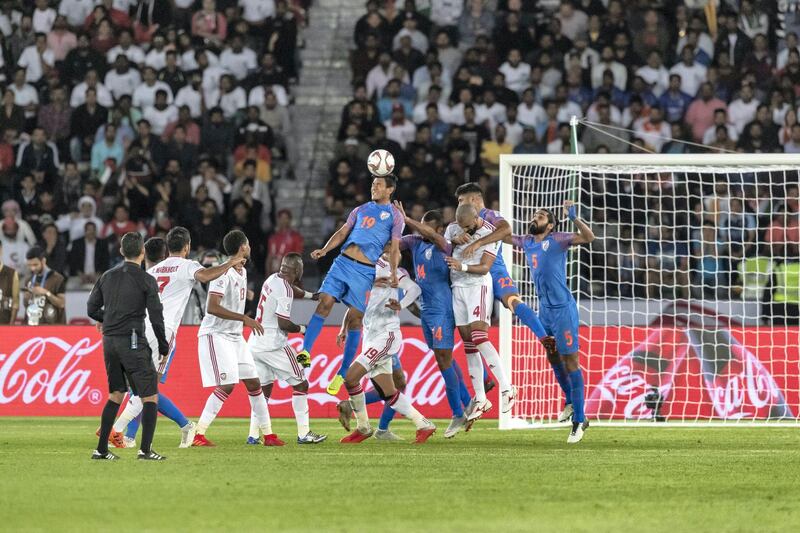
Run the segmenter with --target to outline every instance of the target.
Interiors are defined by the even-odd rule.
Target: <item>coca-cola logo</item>
[[[618,363],[604,376],[603,380],[596,388],[596,394],[599,394],[601,401],[608,402],[612,405],[619,401],[625,402],[623,411],[625,419],[649,419],[653,417],[652,409],[645,405],[646,395],[652,390],[652,386],[648,383],[644,375],[624,363]],[[673,384],[669,382],[656,387],[662,398],[667,398]]]
[[[780,401],[782,396],[780,390],[772,377],[761,363],[748,354],[744,358],[744,364],[740,365],[741,370],[725,376],[718,376],[716,380],[707,378],[706,381],[715,412],[722,418],[731,419],[747,418],[755,416],[766,407],[770,406],[776,401]]]
[[[435,360],[435,356],[422,339],[408,338],[403,340],[402,346],[400,351],[401,361],[404,353],[411,357],[416,355],[415,360],[419,361],[406,377],[407,383],[405,393],[414,405],[421,407],[428,405],[436,405],[446,397],[445,386]],[[313,355],[311,367],[305,371],[309,384],[308,399],[321,405],[338,402],[339,398],[330,395],[324,391],[339,369],[342,358],[341,354],[333,356],[323,353]],[[291,402],[291,395],[274,395],[270,400],[270,404],[282,404]],[[289,339],[290,344],[298,351],[302,349],[302,338]],[[291,386],[279,380],[276,385],[280,389],[285,389]]]
[[[21,344],[10,354],[0,352],[0,405],[20,400],[27,405],[42,400],[48,404],[77,404],[86,396],[91,403],[98,404],[103,398],[103,394],[97,389],[90,389],[88,385],[91,375],[91,370],[80,368],[81,358],[95,353],[101,342],[83,338],[72,344],[57,337],[33,337]],[[55,363],[53,368],[49,363]]]

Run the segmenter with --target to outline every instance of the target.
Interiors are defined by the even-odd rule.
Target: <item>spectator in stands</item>
[[[65,310],[66,302],[65,294],[66,290],[66,284],[64,276],[60,273],[50,269],[47,263],[44,250],[37,245],[26,252],[26,261],[30,276],[23,286],[27,289],[23,301],[26,311],[26,318],[30,326],[34,322],[40,324],[66,324],[66,314]],[[36,310],[37,318],[30,312]]]
[[[93,178],[100,178],[107,172],[112,173],[122,164],[124,157],[124,148],[121,142],[117,138],[117,127],[113,124],[106,124],[103,139],[95,143],[92,147],[90,169]]]
[[[265,271],[267,275],[277,272],[281,261],[284,256],[289,253],[303,253],[304,245],[304,240],[301,234],[296,230],[292,228],[292,212],[287,209],[283,209],[277,212],[275,232],[269,238],[267,248],[267,259]]]
[[[56,226],[52,223],[42,224],[41,230],[42,240],[37,244],[44,250],[48,265],[54,270],[66,275],[67,259],[67,252],[65,243]]]
[[[83,237],[73,242],[69,255],[70,275],[78,278],[81,285],[92,285],[104,271],[109,268],[109,248],[107,242],[97,237],[98,229],[93,222],[86,222],[85,227],[85,233]]]
[[[19,301],[20,285],[19,276],[16,270],[4,262],[3,239],[0,239],[0,324],[6,325],[15,323],[19,308]]]

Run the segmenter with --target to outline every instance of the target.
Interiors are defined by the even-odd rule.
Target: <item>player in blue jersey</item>
[[[579,344],[579,316],[576,302],[568,287],[566,279],[566,264],[568,249],[571,245],[588,244],[594,240],[594,234],[587,224],[578,217],[576,208],[572,201],[564,201],[564,213],[577,227],[578,233],[553,232],[556,222],[554,214],[545,208],[537,210],[530,224],[528,235],[507,237],[503,240],[520,248],[524,251],[531,273],[540,305],[539,316],[548,334],[555,338],[557,352],[565,364],[573,411],[571,431],[567,443],[576,443],[580,441],[588,424],[584,415],[584,382],[578,358]]]
[[[344,347],[341,367],[327,389],[330,394],[336,395],[343,384],[345,375],[355,357],[361,339],[362,321],[369,293],[372,289],[375,276],[375,264],[383,253],[386,245],[390,244],[389,259],[392,285],[397,286],[397,268],[400,258],[399,244],[403,229],[403,217],[391,203],[391,197],[396,189],[396,178],[392,175],[380,177],[374,176],[371,188],[371,201],[355,208],[350,214],[346,222],[329,240],[322,249],[315,250],[310,254],[313,259],[319,259],[341,245],[341,252],[326,275],[319,290],[319,301],[316,310],[307,327],[302,351],[298,354],[298,360],[305,366],[310,366],[310,353],[323,325],[335,302],[342,302],[350,308],[349,325]]]
[[[496,258],[490,270],[492,281],[494,298],[500,300],[506,308],[516,315],[518,319],[530,329],[542,343],[546,349],[552,366],[560,384],[566,383],[566,372],[557,355],[553,357],[554,349],[554,340],[546,334],[534,311],[523,302],[515,285],[507,270],[502,253],[498,253]],[[478,249],[489,244],[501,241],[511,236],[511,226],[498,212],[485,207],[483,193],[479,185],[475,183],[467,183],[458,187],[455,192],[458,205],[471,204],[478,212],[478,216],[490,223],[495,228],[492,233],[469,244],[463,252],[466,257],[473,255]],[[565,389],[565,396],[569,403],[569,393]],[[452,244],[462,244],[459,240]]]
[[[464,398],[462,392],[466,390],[452,355],[454,344],[455,319],[454,319],[450,281],[450,268],[444,258],[453,253],[451,247],[443,236],[444,221],[440,211],[428,211],[419,223],[409,217],[404,217],[405,223],[418,234],[404,236],[401,241],[401,250],[408,249],[412,254],[417,283],[422,291],[422,302],[420,317],[427,345],[433,350],[439,369],[444,379],[447,399],[453,415],[451,422],[444,434],[445,438],[451,438],[466,428],[467,418],[464,413],[464,400],[469,403],[469,394]],[[395,206],[405,215],[402,204],[395,202]]]

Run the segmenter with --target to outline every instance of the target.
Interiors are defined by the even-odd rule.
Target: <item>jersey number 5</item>
[[[167,284],[169,283],[171,278],[167,276],[162,276],[157,278],[157,281],[159,293],[163,293],[163,291]]]
[[[264,303],[266,300],[266,295],[262,294],[260,298],[257,310],[257,313],[256,320],[260,323],[263,317],[264,310],[263,307]]]

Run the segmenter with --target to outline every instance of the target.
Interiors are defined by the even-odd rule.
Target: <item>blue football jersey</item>
[[[496,227],[497,226],[497,222],[506,220],[498,212],[487,208],[482,208],[479,213],[479,217]],[[497,255],[493,264],[490,270],[494,277],[495,272],[499,273],[503,276],[507,276],[507,270],[504,261],[501,249],[498,249]]]
[[[418,235],[407,235],[402,238],[401,246],[411,251],[414,265],[416,282],[422,291],[423,305],[425,311],[448,310],[452,308],[452,293],[450,283],[450,271],[445,259],[445,255],[434,243],[428,242]]]
[[[401,239],[404,223],[403,217],[393,205],[389,204],[382,205],[374,202],[369,202],[355,208],[348,217],[346,224],[351,230],[346,241],[342,247],[342,251],[354,243],[372,263],[376,263],[382,254],[387,243],[393,238]]]
[[[570,233],[552,233],[539,243],[530,235],[513,237],[514,245],[523,249],[529,266],[536,290],[536,294],[541,304],[546,307],[562,307],[569,304],[575,305],[575,300],[567,285],[566,276],[566,269],[567,251],[572,242],[574,235]]]

